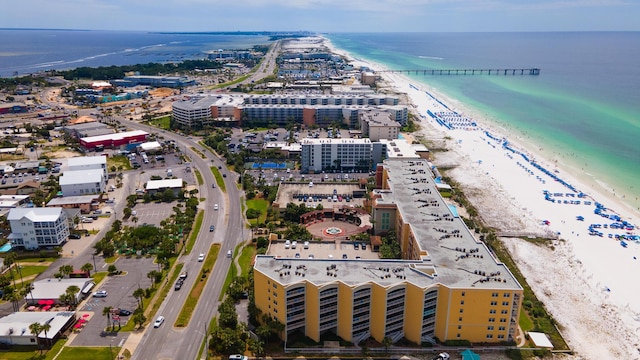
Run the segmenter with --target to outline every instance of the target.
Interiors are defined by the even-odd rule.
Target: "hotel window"
[[[500,318],[500,322],[503,323],[507,322],[506,321],[506,318]]]
[[[510,293],[505,293],[504,292],[503,297],[507,298],[510,297]]]
[[[500,334],[496,337],[498,337],[498,339],[504,339],[504,335],[502,334]]]
[[[490,314],[495,314],[496,312],[496,310],[495,309],[491,309],[490,312]]]
[[[460,325],[458,325],[458,330],[461,330],[462,328],[462,326]]]
[[[458,321],[461,322],[463,321],[463,318],[461,317],[459,317]]]
[[[497,301],[492,301],[491,304],[491,306],[497,306]]]
[[[465,292],[462,292],[461,295],[462,296],[464,297],[465,296]]]
[[[503,302],[502,303],[503,306],[508,306],[509,304],[509,302],[507,301],[505,301]]]
[[[492,322],[495,322],[495,318],[490,318],[489,317],[488,322],[494,323]]]
[[[504,331],[506,328],[504,326],[500,326],[499,329],[499,331]]]
[[[464,305],[464,300],[461,300],[460,305]]]
[[[498,293],[492,293],[492,297],[498,297]]]
[[[461,338],[461,334],[459,332],[456,336],[457,338]]]
[[[464,308],[463,310],[462,308],[458,311],[461,313],[463,313]]]
[[[503,310],[505,309],[501,310],[501,314],[507,314],[508,312],[508,310]]]
[[[487,334],[487,339],[492,339],[493,337],[493,335],[491,334]]]
[[[488,326],[487,329],[489,331],[493,331],[494,330],[494,326]]]
[[[275,289],[277,289],[277,286],[274,282],[273,287]]]

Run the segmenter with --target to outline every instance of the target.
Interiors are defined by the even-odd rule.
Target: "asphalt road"
[[[197,143],[197,139],[187,139],[176,134],[167,132],[162,134],[166,139],[175,140],[191,159],[192,167],[199,169],[205,183],[199,189],[200,196],[206,198],[202,205],[205,212],[203,225],[197,238],[195,247],[191,253],[180,258],[190,275],[180,291],[171,291],[155,316],[165,316],[165,322],[159,329],[150,325],[133,355],[133,359],[193,359],[197,357],[200,345],[204,339],[205,327],[217,312],[218,298],[231,262],[226,256],[227,251],[235,248],[249,232],[244,230],[242,211],[239,200],[241,194],[236,186],[237,174],[228,171],[221,160],[207,150],[205,160],[189,149],[193,147],[203,149]],[[203,263],[196,262],[198,254],[208,252],[210,246],[213,242],[222,244],[215,266],[208,277],[208,281],[187,328],[174,329],[173,325],[189,292],[195,281]],[[221,172],[227,175],[225,179],[227,194],[221,193],[219,186],[211,188],[215,180],[209,166],[222,166]],[[143,124],[120,119],[122,123],[131,128],[154,132],[158,130]],[[212,223],[217,229],[211,234],[208,227]],[[212,206],[219,203],[219,210],[215,211]]]

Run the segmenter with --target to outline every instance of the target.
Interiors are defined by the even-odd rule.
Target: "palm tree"
[[[49,345],[50,345],[50,341],[49,341],[47,332],[51,329],[51,325],[48,322],[42,325],[41,326],[41,330],[45,332],[45,338],[48,344]]]
[[[112,307],[108,306],[106,306],[103,308],[102,315],[107,317],[107,328],[109,328],[110,324],[111,315],[111,311]]]
[[[67,288],[65,292],[69,297],[72,301],[73,305],[76,305],[77,303],[77,298],[76,294],[80,292],[80,288],[78,286],[72,285],[68,287]]]
[[[38,336],[39,334],[42,330],[42,326],[40,323],[36,322],[29,325],[29,329],[34,336],[36,337],[36,341],[38,346],[40,345],[39,337]]]
[[[4,260],[4,262],[5,266],[9,268],[10,272],[10,275],[13,280],[14,286],[15,289],[16,287],[15,278],[13,274],[13,264],[14,264],[17,257],[16,253],[10,252],[12,253],[8,253]]]
[[[140,308],[143,309],[143,304],[142,300],[145,294],[145,293],[144,289],[140,288],[137,288],[133,293],[134,298],[138,299]]]
[[[91,270],[95,270],[92,264],[90,263],[85,263],[81,268],[81,270],[85,272],[90,273]]]

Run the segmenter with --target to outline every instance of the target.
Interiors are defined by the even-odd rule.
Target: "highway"
[[[228,250],[233,251],[238,244],[243,242],[249,232],[244,230],[244,219],[240,202],[241,193],[236,186],[238,175],[227,170],[223,162],[208,150],[204,149],[194,141],[170,132],[161,134],[167,139],[175,141],[192,158],[192,167],[197,168],[202,174],[204,183],[200,188],[200,196],[206,197],[204,204],[205,214],[203,224],[192,253],[179,259],[185,263],[185,269],[190,273],[181,291],[171,291],[155,316],[163,315],[166,321],[159,329],[152,326],[155,318],[151,319],[144,336],[133,354],[133,360],[159,359],[197,359],[205,334],[205,329],[211,320],[217,313],[218,301],[231,261],[226,255]],[[172,326],[176,319],[190,290],[197,278],[202,263],[197,262],[198,253],[206,253],[213,242],[222,244],[214,267],[187,327],[178,329]],[[244,82],[256,81],[273,73],[280,42],[275,42],[256,72]],[[227,176],[224,178],[227,194],[222,194],[219,187],[211,188],[215,180],[209,166],[222,166],[221,172]],[[157,133],[156,128],[123,119],[118,119],[128,127]],[[204,159],[189,149],[194,146],[206,154],[208,158]],[[210,224],[215,224],[216,229],[212,234],[207,230]],[[218,211],[212,210],[215,203],[221,205]]]

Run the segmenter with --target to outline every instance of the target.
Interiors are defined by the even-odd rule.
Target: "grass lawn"
[[[107,158],[107,168],[110,172],[113,165],[117,169],[121,167],[122,167],[123,170],[131,170],[132,168],[129,161],[126,156],[122,155],[114,155],[116,156],[111,156]]]
[[[45,271],[48,267],[49,266],[28,265],[22,265],[19,274],[18,272],[18,277],[23,276],[21,277],[26,277],[39,274]]]
[[[247,278],[251,269],[251,263],[253,259],[257,252],[255,246],[249,245],[242,248],[242,250],[238,259],[238,264],[240,265],[242,273],[240,276]]]
[[[57,359],[74,360],[84,360],[88,359],[97,360],[110,360],[115,359],[120,349],[119,347],[64,347],[60,353]]]
[[[188,254],[192,252],[193,246],[194,246],[198,235],[202,226],[204,216],[204,212],[200,210],[196,217],[195,224],[191,232],[185,248],[184,254]]]
[[[223,178],[222,175],[217,167],[213,166],[210,168],[214,176],[217,185],[223,193],[226,193],[226,186]]]
[[[246,202],[248,209],[255,209],[260,211],[260,216],[256,219],[249,219],[249,223],[254,224],[258,224],[263,223],[266,221],[268,205],[269,205],[268,201],[263,199],[254,199],[248,200]]]
[[[92,277],[95,283],[98,284],[108,275],[108,272],[96,272],[98,273],[93,273]]]
[[[204,183],[204,181],[201,174],[198,170],[193,170],[195,174],[199,185],[203,185]]]
[[[187,298],[174,325],[176,327],[185,327],[188,323],[197,304],[199,298],[206,284],[212,269],[215,264],[220,248],[220,244],[213,244],[206,255],[201,271],[198,274],[198,280],[191,289]]]
[[[43,258],[39,257],[35,257],[31,258],[27,258],[19,259],[16,261],[19,263],[52,263],[58,260],[58,258],[52,257],[47,257]]]
[[[164,116],[162,117],[158,117],[153,119],[148,122],[149,124],[158,128],[166,130],[170,130],[170,116]]]

